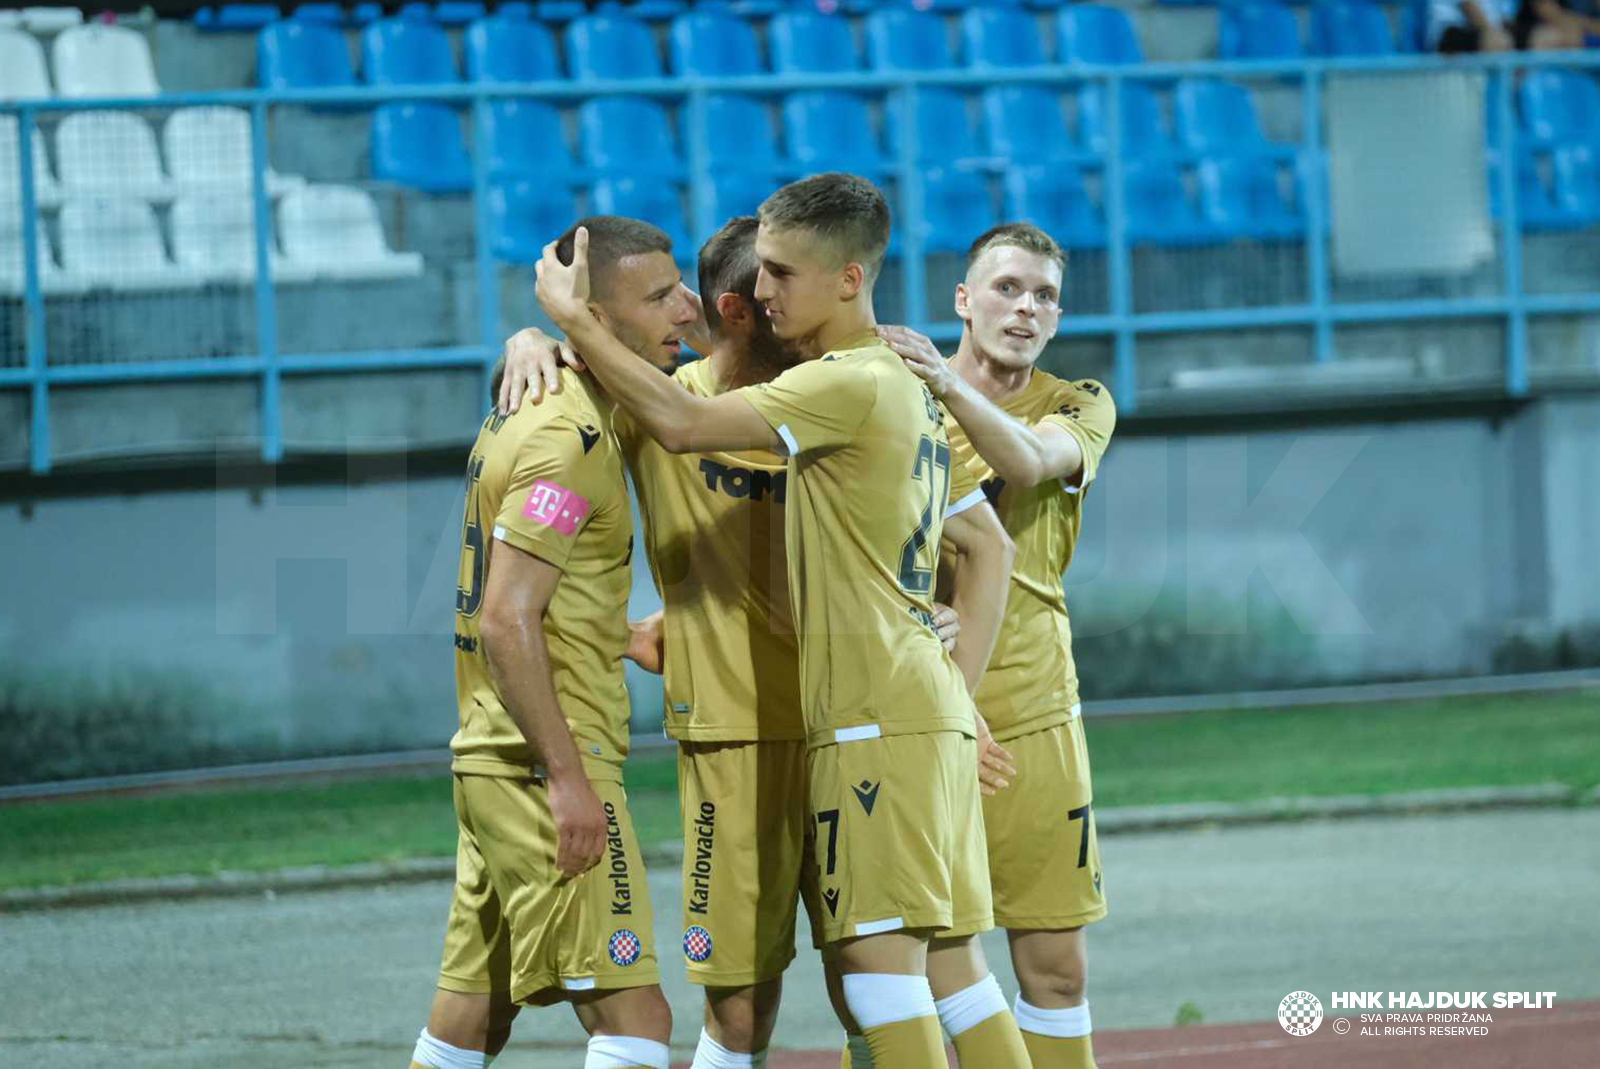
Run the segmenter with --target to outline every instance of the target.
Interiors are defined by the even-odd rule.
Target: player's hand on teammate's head
[[[639,621],[629,621],[630,637],[624,656],[646,671],[659,675],[663,673],[664,649],[663,611],[659,610]]]
[[[499,413],[509,415],[519,410],[525,392],[534,404],[538,404],[546,393],[557,394],[561,392],[560,368],[562,364],[581,372],[585,368],[573,349],[563,341],[554,338],[535,327],[528,327],[521,330],[506,340],[503,351],[505,366],[497,401]]]
[[[578,876],[594,867],[603,856],[606,837],[606,816],[601,802],[580,768],[564,778],[548,780],[548,800],[558,836],[556,863],[559,870],[569,878]]]
[[[977,735],[978,773],[981,794],[992,796],[1010,785],[1010,778],[1016,775],[1014,759],[1008,751],[994,740],[985,719],[974,710],[978,730]]]
[[[957,377],[941,353],[928,337],[908,327],[893,325],[881,325],[876,328],[881,339],[905,361],[906,365],[924,381],[935,396],[942,398],[955,386]]]
[[[575,324],[592,315],[588,307],[590,288],[588,257],[589,234],[586,228],[579,226],[574,235],[572,263],[562,264],[557,253],[558,242],[553,241],[544,247],[540,261],[536,265],[536,295],[542,308],[558,326],[570,334]]]
[[[940,639],[947,651],[954,650],[961,628],[959,615],[953,608],[944,604],[934,603],[933,626],[936,634]]]

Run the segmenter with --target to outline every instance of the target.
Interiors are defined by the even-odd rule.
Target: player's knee
[[[638,1022],[629,1033],[664,1043],[670,1042],[672,1027],[672,1014],[670,1006],[659,987],[653,987],[639,990],[646,993],[640,998],[637,1013]]]
[[[714,1029],[714,1038],[725,1047],[739,1051],[753,1051],[765,1048],[776,1021],[780,989],[776,981],[746,987],[707,989],[707,1012]]]
[[[1086,969],[1081,958],[1057,961],[1017,972],[1023,998],[1034,1005],[1045,1006],[1075,1005],[1085,999],[1087,983]]]

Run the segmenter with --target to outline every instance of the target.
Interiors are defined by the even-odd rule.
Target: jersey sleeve
[[[978,476],[967,463],[953,456],[951,465],[948,503],[945,514],[947,519],[985,501],[986,498]]]
[[[596,448],[598,432],[561,419],[546,425],[522,444],[495,522],[494,537],[540,558],[564,571],[575,543],[592,517],[620,490],[607,463],[607,448]]]
[[[733,392],[744,398],[781,438],[790,456],[809,451],[839,447],[850,442],[869,416],[877,397],[876,379],[867,368],[848,361],[825,358],[794,365],[769,383],[753,385]]]
[[[1080,492],[1091,484],[1097,475],[1099,465],[1114,430],[1116,419],[1116,408],[1109,391],[1096,380],[1082,380],[1074,383],[1066,383],[1055,399],[1056,408],[1039,422],[1056,426],[1071,434],[1079,445],[1083,456],[1083,468],[1076,480],[1063,480],[1063,487],[1070,492]]]

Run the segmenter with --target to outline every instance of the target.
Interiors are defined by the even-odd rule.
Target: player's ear
[[[753,312],[751,305],[739,294],[732,292],[725,292],[716,299],[715,307],[722,321],[729,324],[746,325]]]
[[[866,272],[862,264],[853,261],[846,264],[841,274],[839,289],[841,299],[846,300],[853,299],[864,287],[866,280]]]
[[[964,281],[957,284],[954,297],[954,311],[958,318],[965,322],[970,318],[969,307],[970,293]]]

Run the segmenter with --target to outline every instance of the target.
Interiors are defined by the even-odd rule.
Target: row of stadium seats
[[[177,109],[166,120],[160,137],[167,163],[164,170],[153,129],[141,116],[123,111],[73,111],[64,116],[54,132],[56,173],[52,175],[43,135],[37,127],[33,133],[35,198],[46,207],[72,196],[126,196],[156,202],[170,201],[186,191],[228,189],[249,191],[252,179],[249,116],[243,109],[213,106]],[[18,119],[0,114],[0,206],[20,199]],[[269,169],[266,178],[269,193],[276,195],[304,184],[300,177],[280,175]]]
[[[210,284],[240,284],[255,278],[254,206],[250,197],[224,193],[191,193],[176,199],[170,211],[172,255],[169,259],[157,214],[147,202],[129,199],[102,198],[66,201],[59,213],[60,263],[56,262],[43,219],[36,220],[41,286],[47,294],[60,295],[103,289],[125,292],[195,288]],[[274,277],[283,282],[346,281],[408,277],[422,273],[421,255],[389,250],[370,194],[352,187],[311,185],[285,194],[275,215],[281,250],[271,250]],[[24,278],[23,239],[15,218],[0,215],[0,293],[20,294]]]
[[[51,45],[50,64],[55,79],[47,72],[43,47],[34,35],[15,29],[0,29],[0,101],[46,99],[55,96],[72,99],[103,97],[146,97],[160,94],[148,42],[143,35],[131,29],[106,25],[73,26],[58,34]]]

